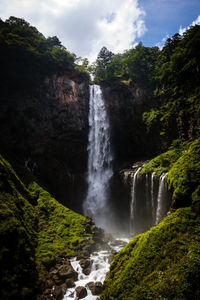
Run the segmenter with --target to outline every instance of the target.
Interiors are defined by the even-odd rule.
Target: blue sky
[[[144,10],[146,14],[145,19],[145,23],[147,30],[143,36],[137,39],[137,41],[141,41],[146,46],[153,46],[161,42],[164,37],[168,35],[170,37],[179,31],[180,25],[184,28],[189,26],[200,14],[200,0],[140,0],[139,4]]]
[[[105,46],[114,53],[120,53],[134,46],[141,41],[146,46],[153,46],[157,45],[161,47],[165,42],[162,40],[172,36],[180,30],[180,27],[186,28],[199,17],[198,21],[200,22],[200,0],[0,0],[0,16],[4,21],[11,16],[23,18],[38,29],[42,33],[47,37],[56,35],[67,49],[78,56],[87,57],[91,62],[95,60],[100,49]]]

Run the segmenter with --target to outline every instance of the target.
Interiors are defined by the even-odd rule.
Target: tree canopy
[[[43,34],[38,31],[35,27],[31,26],[28,22],[23,19],[14,17],[13,16],[5,21],[0,20],[0,53],[1,75],[1,82],[3,86],[8,85],[11,80],[12,82],[12,88],[18,88],[22,87],[25,88],[37,84],[40,79],[47,75],[61,72],[74,70],[76,54],[71,53],[64,47],[56,36],[45,38]]]

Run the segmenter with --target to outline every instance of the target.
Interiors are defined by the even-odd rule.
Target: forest
[[[200,101],[200,25],[192,26],[181,35],[177,33],[167,40],[162,48],[145,46],[141,43],[121,53],[115,54],[105,47],[100,50],[95,62],[90,63],[87,58],[78,57],[64,47],[57,36],[46,37],[24,19],[12,16],[4,21],[0,19],[0,60],[1,68],[0,79],[1,93],[0,108],[0,265],[0,300],[18,299],[41,300],[81,299],[91,295],[103,300],[122,299],[172,299],[199,300],[200,294]],[[106,217],[114,224],[115,232],[126,234],[127,244],[110,233],[96,225],[90,216],[84,215],[83,205],[88,189],[88,161],[91,149],[91,141],[95,134],[90,137],[91,123],[91,98],[100,102],[93,89],[93,85],[101,90],[106,109],[100,105],[106,121],[100,129],[99,135],[107,129],[102,138],[103,147],[102,153],[107,155],[108,141],[111,151],[109,162],[112,166],[111,178],[105,183],[108,206]],[[97,280],[85,286],[77,286],[81,269],[85,277],[91,275],[94,256],[101,251],[107,251],[110,268],[101,283]],[[167,190],[169,206],[160,219],[156,218],[159,208],[159,200],[163,181]],[[138,209],[137,230],[131,232],[130,228],[134,225],[134,210]],[[116,252],[113,247],[119,241],[122,250]],[[74,260],[80,262],[80,269],[74,270]],[[99,162],[105,170],[107,161]],[[94,178],[98,167],[98,163],[93,169]],[[140,199],[134,202],[136,193]],[[103,116],[93,117],[94,121]],[[72,297],[66,295],[69,291]]]

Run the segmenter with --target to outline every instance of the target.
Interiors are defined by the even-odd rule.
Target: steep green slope
[[[2,299],[13,299],[17,296],[21,297],[21,299],[26,298],[32,299],[37,280],[37,275],[35,253],[35,249],[37,245],[37,218],[33,206],[29,203],[33,198],[14,172],[11,166],[0,156],[0,238],[1,242],[0,249],[0,254],[1,274],[0,279],[1,295]]]
[[[58,203],[55,199],[35,182],[29,179],[29,183],[26,188],[9,163],[0,155],[0,238],[1,242],[0,249],[0,262],[1,266],[0,285],[0,293],[2,299],[32,299],[36,299],[36,295],[50,268],[54,266],[61,258],[66,259],[87,248],[93,243],[91,232],[91,222]],[[23,176],[28,176],[28,172]]]
[[[200,279],[200,220],[191,210],[191,208],[181,208],[167,217],[155,227],[145,233],[137,236],[122,250],[118,253],[111,265],[109,279],[105,281],[106,288],[100,299],[104,300],[107,299],[135,299],[139,300],[150,299],[199,299],[200,295],[200,289],[199,285]]]
[[[190,206],[194,202],[200,201],[199,188],[200,190],[200,137],[193,142],[181,143],[179,139],[174,142],[167,152],[161,154],[150,161],[141,169],[140,173],[143,174],[154,172],[159,176],[163,173],[169,172],[168,175],[168,179],[169,187],[173,194],[172,196],[173,200],[173,207],[177,207]]]
[[[141,174],[146,174],[150,172],[155,172],[159,176],[164,172],[168,172],[168,180],[169,186],[172,192],[173,204],[173,208],[179,208],[168,216],[156,226],[152,228],[147,232],[137,236],[116,256],[110,268],[109,279],[105,281],[106,288],[100,299],[135,299],[139,300],[148,299],[199,299],[200,295],[200,220],[199,216],[200,192],[200,139],[198,139],[191,143],[182,144],[178,141],[174,142],[167,152],[160,155],[147,163],[140,171]]]

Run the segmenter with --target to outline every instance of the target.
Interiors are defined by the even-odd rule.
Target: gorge
[[[0,84],[1,88],[0,117],[0,236],[1,240],[0,255],[1,270],[0,289],[2,300],[18,299],[38,300],[82,298],[107,300],[112,299],[199,299],[200,261],[200,218],[200,108],[199,69],[200,25],[190,28],[183,37],[175,36],[168,40],[162,50],[155,47],[150,48],[139,44],[123,53],[114,55],[106,49],[100,53],[94,66],[77,65],[74,56],[61,45],[56,38],[46,38],[24,20],[13,17],[4,22],[0,21],[0,32],[3,43],[0,47],[0,60],[2,68]],[[124,236],[130,241],[127,245],[123,241]],[[88,76],[92,69],[93,79]],[[23,47],[19,42],[23,36]]]

